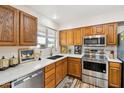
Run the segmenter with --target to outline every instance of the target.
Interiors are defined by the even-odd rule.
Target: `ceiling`
[[[99,15],[104,13],[105,14],[109,13],[113,11],[113,12],[122,10],[123,8],[124,10],[124,6],[114,5],[107,5],[109,6],[105,5],[27,5],[25,6],[47,17],[52,20],[56,23],[61,26],[67,24],[74,23],[78,21],[82,20],[82,21],[88,18]]]

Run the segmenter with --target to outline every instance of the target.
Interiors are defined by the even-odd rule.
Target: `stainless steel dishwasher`
[[[41,68],[40,70],[33,72],[29,74],[18,79],[13,81],[11,84],[12,88],[43,88],[44,86],[44,72]]]

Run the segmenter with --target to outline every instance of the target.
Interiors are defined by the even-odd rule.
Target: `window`
[[[48,29],[48,33],[47,31],[48,35],[48,39],[47,37],[48,41],[48,47],[56,47],[56,31],[51,29]]]
[[[39,26],[37,37],[37,47],[40,48],[52,47],[56,48],[56,31],[47,27],[43,26],[41,26],[40,28]]]
[[[45,27],[41,27],[38,29],[37,40],[37,47],[40,48],[45,48],[46,46],[46,28]]]

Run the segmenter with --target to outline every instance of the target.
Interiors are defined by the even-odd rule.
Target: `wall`
[[[28,13],[37,17],[38,19],[38,28],[41,24],[49,27],[56,30],[58,29],[58,25],[51,20],[46,17],[42,15],[40,15],[34,11],[31,10],[22,5],[17,5],[15,6],[14,4],[13,8],[14,7]],[[37,48],[34,46],[0,46],[0,59],[2,56],[6,56],[4,57],[9,58],[13,56],[13,55],[17,57],[18,55],[18,49],[23,48]],[[46,48],[48,49],[43,49],[42,52],[43,50],[43,54],[44,56],[49,54],[50,49]]]

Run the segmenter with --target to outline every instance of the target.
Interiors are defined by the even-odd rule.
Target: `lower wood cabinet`
[[[74,76],[80,78],[81,78],[81,59],[77,58],[68,58],[68,75]]]
[[[72,76],[74,76],[80,78],[81,76],[81,59],[77,58],[67,58],[63,59],[59,61],[58,61],[55,63],[49,65],[45,67],[45,88],[53,88],[57,86],[67,75],[68,74]]]
[[[67,58],[66,58],[61,61],[63,61],[62,66],[62,71],[63,75],[62,76],[63,78],[66,77],[67,73]]]
[[[5,83],[7,84],[0,85],[0,88],[11,88],[11,83]]]
[[[120,88],[121,86],[121,63],[119,63],[109,62],[109,87],[111,87]]]
[[[56,84],[57,86],[62,79],[63,79],[63,75],[62,71],[63,67],[62,69],[62,64],[63,64],[61,60],[57,62],[56,63]]]
[[[56,86],[55,83],[55,63],[51,64],[45,67],[45,88],[54,88]]]

